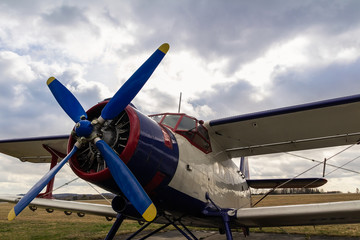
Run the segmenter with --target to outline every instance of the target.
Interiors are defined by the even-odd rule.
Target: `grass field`
[[[0,239],[80,239],[103,239],[111,227],[113,221],[109,222],[103,217],[88,215],[80,219],[75,213],[67,217],[62,211],[55,211],[49,215],[43,208],[33,212],[27,208],[13,221],[9,222],[7,218],[8,213],[14,204],[0,203]],[[253,229],[250,231],[263,232],[298,233],[308,235],[323,235],[346,236],[360,236],[360,224],[348,224],[346,225],[333,225],[310,227],[292,227]],[[296,204],[339,201],[360,200],[360,194],[314,194],[312,195],[273,195],[268,197],[259,204],[259,206],[265,206],[291,204]],[[140,227],[138,223],[133,221],[125,221],[119,230],[120,234],[125,233],[133,232]],[[255,196],[254,201],[260,197]]]
[[[13,206],[13,204],[5,203],[0,203],[0,239],[18,239],[22,240],[29,239],[103,239],[111,227],[114,221],[109,222],[104,217],[89,215],[81,218],[74,214],[68,216],[60,211],[55,211],[50,214],[45,211],[45,209],[39,209],[33,212],[27,207],[14,221],[10,222],[7,219],[8,212]],[[139,227],[139,223],[132,221],[125,221],[119,232],[122,233],[127,233],[136,231]],[[106,205],[106,201],[100,202]],[[95,203],[99,203],[98,201],[91,201]]]

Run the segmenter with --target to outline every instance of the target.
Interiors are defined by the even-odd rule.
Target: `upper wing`
[[[26,161],[38,163],[47,162],[51,162],[51,154],[43,147],[44,145],[50,147],[55,150],[63,154],[67,154],[67,146],[69,135],[63,135],[59,136],[53,136],[43,137],[29,138],[6,140],[0,140],[0,152],[17,158],[22,161]]]
[[[352,144],[358,142],[360,138],[360,95],[352,96],[283,108],[255,113],[214,120],[207,123],[211,139],[217,142],[222,148],[226,150],[231,157],[247,156],[301,150]]]
[[[79,213],[85,213],[102,216],[109,217],[116,217],[117,213],[112,209],[111,205],[97,204],[82,202],[67,201],[61,200],[47,199],[39,198],[35,198],[28,206],[34,206],[43,208],[58,209],[56,210],[69,211]],[[17,203],[21,198],[17,196],[0,196],[0,201]]]
[[[245,226],[250,227],[284,226],[314,225],[337,224],[356,223],[360,222],[360,202],[358,199],[357,201],[339,202],[312,204],[281,206],[268,207],[246,208],[237,210],[236,215],[238,223]]]

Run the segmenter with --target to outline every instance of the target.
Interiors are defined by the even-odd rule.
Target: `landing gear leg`
[[[113,239],[115,235],[122,223],[125,218],[125,216],[119,213],[118,213],[117,217],[114,223],[106,237],[105,240],[111,240]]]
[[[212,203],[213,206],[205,208],[203,211],[203,214],[207,216],[212,216],[221,217],[223,221],[224,226],[224,230],[226,235],[227,240],[232,240],[233,238],[230,226],[230,221],[232,216],[230,216],[229,211],[233,210],[231,209],[223,209],[217,206],[210,198],[208,193],[207,192],[205,198]]]
[[[243,232],[243,233],[245,237],[250,235],[250,232],[248,227],[244,227],[242,228]]]
[[[226,212],[220,211],[222,212],[220,212],[223,219],[227,240],[231,240],[233,239],[232,234],[229,223],[230,222],[230,218],[226,210]]]

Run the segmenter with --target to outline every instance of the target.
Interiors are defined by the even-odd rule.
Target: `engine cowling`
[[[133,107],[129,105],[116,118],[105,122],[99,131],[103,140],[117,153],[121,160],[125,163],[135,176],[148,194],[151,196],[163,187],[167,186],[171,180],[176,170],[179,156],[179,150],[177,144],[176,139],[172,133]],[[81,147],[77,153],[69,161],[71,167],[77,176],[100,187],[118,195],[123,195],[111,175],[101,154],[92,141]],[[103,109],[108,101],[103,101],[93,107],[86,112],[89,120],[97,119]],[[76,141],[75,136],[70,136],[68,150],[71,150]]]

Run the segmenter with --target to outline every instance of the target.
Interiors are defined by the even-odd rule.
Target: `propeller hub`
[[[84,137],[86,138],[90,136],[93,131],[93,127],[90,121],[86,120],[80,120],[77,124],[76,122],[75,131],[78,137]]]

